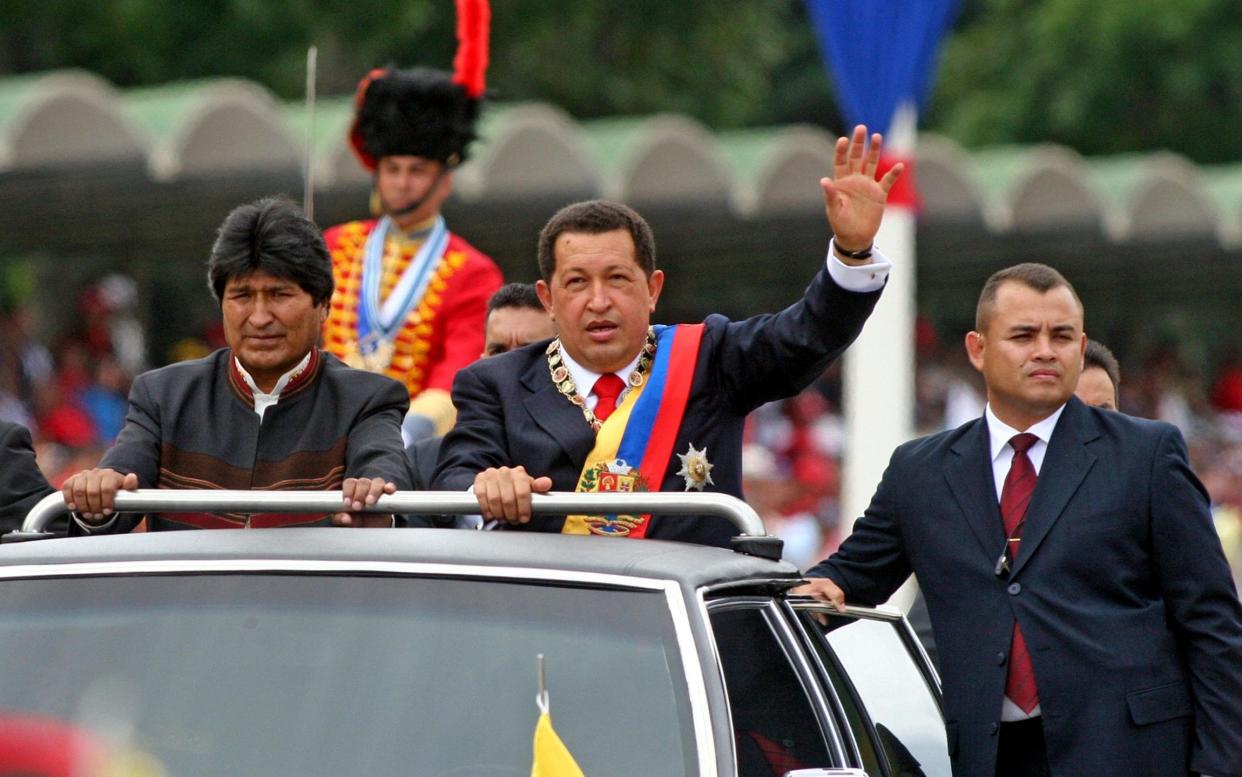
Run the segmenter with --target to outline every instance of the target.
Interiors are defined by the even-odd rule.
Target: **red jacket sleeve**
[[[503,276],[494,262],[454,234],[448,248],[448,252],[459,251],[467,256],[465,263],[450,277],[439,316],[444,332],[442,357],[430,366],[424,389],[434,388],[450,391],[457,371],[479,358],[483,350],[486,307],[491,295],[503,285]]]

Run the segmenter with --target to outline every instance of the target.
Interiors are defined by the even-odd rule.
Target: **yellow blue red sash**
[[[597,435],[595,447],[587,457],[576,490],[580,492],[660,490],[684,415],[694,376],[704,325],[656,326],[656,352],[651,370],[643,384],[628,393],[622,403],[602,425]],[[568,515],[562,531],[567,534],[593,534],[616,537],[644,538],[650,525],[650,516],[604,515],[600,516]]]

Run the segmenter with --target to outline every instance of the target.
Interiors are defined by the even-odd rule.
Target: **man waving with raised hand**
[[[556,213],[540,233],[538,292],[560,336],[472,365],[458,374],[452,394],[459,420],[443,445],[435,483],[441,489],[473,489],[482,515],[520,528],[611,537],[658,537],[725,546],[734,532],[724,519],[705,517],[652,519],[648,516],[531,516],[531,494],[550,491],[715,491],[741,496],[741,438],[745,415],[763,403],[795,394],[811,383],[859,334],[887,279],[890,265],[873,247],[889,191],[903,170],[899,164],[877,180],[882,138],[860,126],[836,143],[833,177],[821,180],[828,221],[834,232],[830,248],[802,299],[783,311],[734,322],[716,314],[695,325],[650,326],[666,276],[656,266],[653,234],[644,219],[625,205],[602,201],[579,202]]]

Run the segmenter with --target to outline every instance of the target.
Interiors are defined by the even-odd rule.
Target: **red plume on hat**
[[[490,7],[487,0],[456,0],[458,46],[452,73],[425,68],[404,69],[380,68],[370,71],[360,82],[355,97],[355,115],[349,136],[351,146],[365,169],[374,172],[381,157],[392,155],[415,155],[434,159],[453,167],[466,159],[469,144],[476,138],[475,127],[485,89],[485,76],[489,54]]]

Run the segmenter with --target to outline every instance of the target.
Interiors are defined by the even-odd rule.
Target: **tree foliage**
[[[1242,5],[1232,0],[967,0],[956,31],[946,44],[936,93],[926,125],[969,145],[1054,141],[1094,154],[1170,147],[1203,162],[1242,158],[1242,105]],[[691,115],[717,129],[807,121],[840,130],[828,80],[801,0],[494,0],[490,85],[499,100],[550,100],[579,118],[672,111]],[[320,48],[320,88],[324,94],[348,94],[366,71],[379,64],[451,66],[455,44],[453,0],[102,0],[7,0],[0,5],[0,74],[82,66],[125,88],[222,74],[250,77],[289,99],[303,91],[305,50],[312,42]]]
[[[788,63],[813,64],[812,79],[795,78],[794,105],[811,97],[821,115],[831,102],[800,0],[680,0],[577,1],[549,0],[507,0],[493,3],[492,63],[488,82],[501,100],[538,99],[555,102],[579,117],[670,111],[692,115],[718,128],[768,123],[772,109],[783,122],[791,116],[775,78],[788,73]],[[303,89],[305,50],[312,42],[320,48],[320,83],[324,93],[349,93],[369,68],[385,64],[450,67],[455,47],[453,1],[441,0],[398,3],[376,0],[61,0],[8,0],[0,14],[0,72],[19,72],[74,66],[94,71],[123,87],[226,74],[253,78],[285,97],[298,97]]]
[[[1242,118],[1242,4],[1233,0],[978,0],[968,4],[956,34],[947,42],[930,123],[944,133],[970,145],[1047,141],[1063,143],[1089,155],[1164,148],[1179,151],[1203,163],[1242,158],[1242,135],[1234,131]]]

